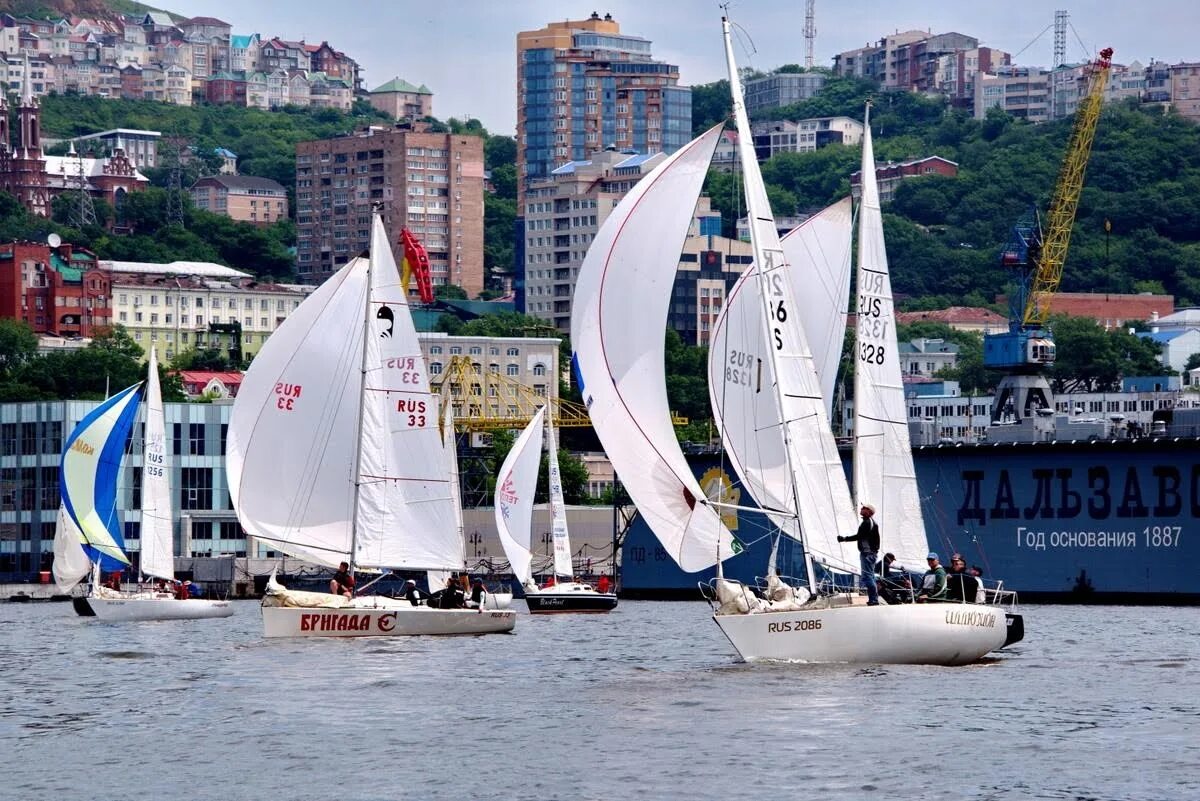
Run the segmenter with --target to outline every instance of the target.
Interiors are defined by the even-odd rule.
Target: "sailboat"
[[[141,555],[139,567],[140,576],[174,583],[173,526],[163,409],[155,348],[151,348],[143,403],[141,383],[128,388],[101,404],[83,419],[67,439],[60,463],[60,511],[56,530],[54,572],[57,585],[66,592],[76,586],[89,572],[93,577],[85,595],[73,597],[76,613],[109,621],[134,621],[211,618],[232,616],[233,608],[229,601],[179,597],[175,592],[150,589],[130,591],[103,586],[99,580],[102,570],[120,571],[130,565],[116,509],[117,484],[125,444],[135,422],[139,405],[144,409],[141,509]]]
[[[735,397],[748,439],[740,471],[752,496],[780,531],[804,544],[805,575],[800,590],[777,584],[768,602],[746,587],[718,576],[714,584],[719,605],[713,618],[743,660],[957,664],[972,662],[1005,643],[1005,614],[998,606],[921,604],[867,606],[863,597],[845,591],[835,576],[857,573],[857,556],[836,539],[855,528],[854,509],[832,432],[817,362],[807,342],[796,280],[779,239],[753,149],[727,22],[722,22],[755,259],[754,270],[739,290],[757,310],[756,324],[726,331],[723,397]],[[741,546],[720,520],[729,505],[702,496],[679,450],[667,417],[661,352],[641,344],[661,339],[674,274],[692,207],[679,200],[698,196],[719,129],[714,128],[675,153],[635,187],[611,214],[588,252],[577,285],[572,326],[576,366],[595,429],[634,502],[664,546],[685,571],[719,564]]]
[[[499,471],[494,497],[495,518],[500,538],[514,575],[524,588],[527,605],[531,613],[606,613],[617,607],[616,593],[599,592],[589,584],[575,581],[553,424],[545,405],[534,416],[515,442]],[[532,578],[532,513],[544,432],[548,464],[554,582],[540,588]]]
[[[300,305],[268,340],[247,371],[230,417],[226,465],[233,504],[243,527],[257,541],[295,557],[333,568],[346,561],[352,570],[459,571],[464,566],[465,546],[456,516],[451,477],[438,424],[438,401],[432,394],[404,289],[378,208],[374,211],[369,255],[351,260]],[[512,631],[516,616],[512,610],[437,610],[357,590],[353,597],[289,590],[272,577],[267,584],[262,610],[265,637],[349,636],[494,633]]]

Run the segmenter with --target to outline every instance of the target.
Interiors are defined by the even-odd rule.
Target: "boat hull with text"
[[[564,583],[536,591],[526,590],[525,600],[531,614],[578,613],[606,613],[617,607],[618,598],[614,593],[601,593],[584,584]]]
[[[779,661],[821,663],[872,663],[957,665],[968,664],[1005,645],[1008,630],[1005,611],[998,607],[970,604],[932,604],[872,605],[859,604],[806,610],[714,615],[714,619],[742,658],[748,661]]]
[[[1005,589],[1017,591],[1022,602],[1150,604],[1200,604],[1194,568],[1200,557],[1200,439],[1179,437],[1066,442],[943,445],[914,448],[914,461],[930,545],[944,557],[956,551],[963,554],[968,564],[981,566],[987,580],[1003,579]],[[629,598],[696,598],[697,582],[712,578],[714,570],[686,574],[673,563],[641,519],[636,519],[622,543],[621,594]],[[766,517],[756,512],[729,512],[745,550],[724,563],[724,575],[752,585],[771,547]],[[692,467],[706,489],[715,489],[733,502],[751,506],[750,494],[739,491],[735,474],[714,453],[690,456]],[[802,575],[800,545],[785,540],[780,547],[780,571],[786,575]],[[888,548],[887,520],[880,520],[885,552]],[[921,572],[924,566],[906,565]]]
[[[515,628],[516,612],[511,610],[441,610],[423,606],[400,605],[383,602],[376,605],[353,605],[340,608],[263,606],[262,611],[265,636],[269,638],[282,637],[346,637],[444,635],[473,635],[510,632]]]

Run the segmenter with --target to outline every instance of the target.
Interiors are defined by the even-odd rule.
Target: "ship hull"
[[[1150,604],[1200,604],[1200,589],[1194,580],[1194,566],[1200,556],[1200,440],[1188,438],[939,446],[914,449],[914,460],[930,546],[938,552],[963,554],[968,564],[980,566],[987,581],[1003,580],[1005,589],[1017,591],[1023,602]],[[622,596],[632,598],[697,598],[697,582],[707,581],[715,572],[682,573],[640,518],[629,530],[622,547]],[[751,584],[764,573],[770,548],[769,525],[762,514],[738,511],[735,532],[746,550],[724,563],[724,576]],[[727,490],[741,506],[754,503],[714,455],[692,457],[693,467],[705,488],[732,481]],[[781,573],[803,576],[801,547],[785,541],[778,556]],[[887,550],[887,520],[881,520],[883,550]]]

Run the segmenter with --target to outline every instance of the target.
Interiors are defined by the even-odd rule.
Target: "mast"
[[[760,177],[752,182],[751,172],[757,173],[757,164],[740,81],[732,48],[729,19],[723,16],[722,21],[724,44],[734,113],[738,136],[738,149],[743,168],[751,241],[760,283],[764,290],[759,292],[763,308],[763,322],[768,328],[766,342],[773,371],[776,376],[780,375],[777,352],[784,344],[784,325],[790,312],[793,316],[792,328],[796,325],[794,318],[797,310],[784,289],[787,277],[776,272],[787,267],[770,208],[762,208],[766,200]],[[795,479],[797,472],[792,453],[788,420],[776,385],[773,389],[784,441],[795,513],[799,515],[801,507]],[[817,584],[810,548],[804,546],[804,566],[809,589],[815,596]],[[759,227],[765,223],[770,228],[766,243],[760,241]],[[772,287],[779,297],[773,308],[766,287]],[[799,526],[802,545],[805,539],[804,526]],[[794,337],[787,337],[789,346],[795,343]]]
[[[368,251],[367,272],[365,286],[363,330],[360,366],[359,400],[355,427],[357,446],[355,453],[354,480],[354,500],[352,513],[349,561],[350,573],[352,576],[355,569],[359,518],[358,514],[362,483],[361,474],[364,408],[368,367],[368,352],[372,318],[371,313],[372,287],[374,251]],[[379,216],[382,204],[376,203],[373,207],[373,217]],[[376,244],[373,237],[372,245]]]

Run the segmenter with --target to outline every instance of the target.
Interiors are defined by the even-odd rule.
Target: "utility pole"
[[[76,152],[72,141],[68,155],[75,157],[75,174],[71,176],[70,182],[78,195],[76,205],[71,211],[70,220],[73,226],[81,229],[86,226],[96,226],[97,220],[93,200],[88,191],[88,183],[84,165],[82,155]]]
[[[806,43],[805,68],[811,70],[814,66],[814,52],[816,32],[815,19],[815,0],[806,0],[806,10],[804,32]]]

